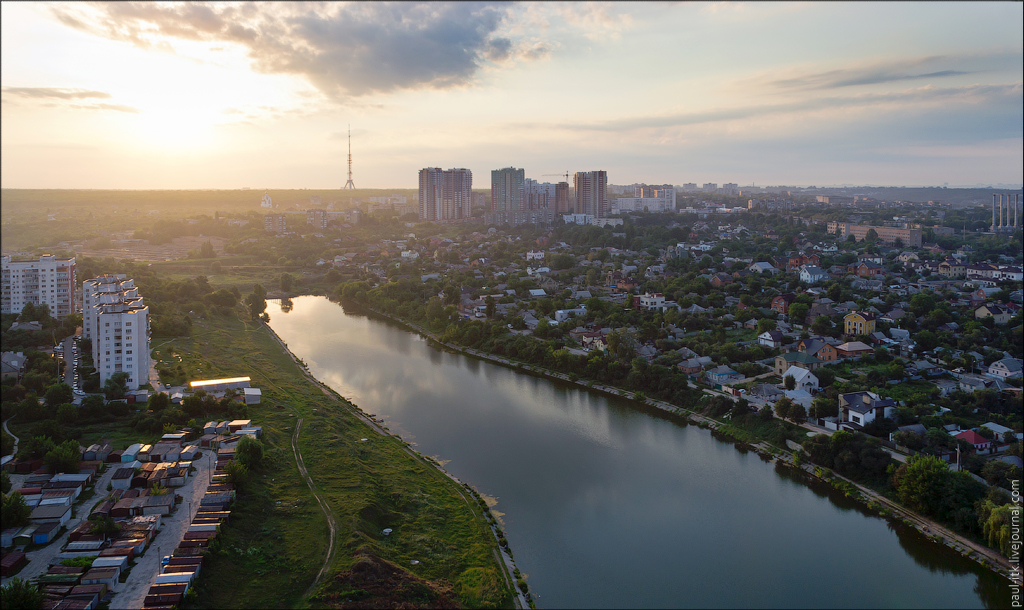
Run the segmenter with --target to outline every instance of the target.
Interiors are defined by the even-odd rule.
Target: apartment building
[[[907,229],[891,227],[863,225],[833,221],[827,224],[828,232],[844,237],[852,235],[859,241],[866,239],[867,233],[872,229],[876,232],[879,242],[889,246],[921,247],[922,241],[922,229]]]
[[[472,197],[472,172],[465,168],[455,168],[446,170],[436,167],[422,169],[419,173],[419,218],[423,221],[438,221],[442,222],[463,220],[471,217]]]
[[[283,233],[287,231],[287,222],[285,214],[268,214],[264,216],[264,227],[266,231],[279,234]]]
[[[75,258],[58,258],[52,255],[43,255],[37,260],[16,261],[9,256],[3,256],[0,268],[0,283],[2,287],[0,294],[0,313],[20,313],[27,303],[35,305],[45,304],[49,306],[51,316],[60,319],[76,311],[76,289],[77,283]]]
[[[148,308],[133,281],[122,274],[117,275],[107,274],[83,282],[83,336],[92,341],[92,357],[102,385],[116,372],[128,373],[128,389],[134,390],[149,382],[150,357]]]
[[[577,172],[574,176],[575,202],[574,214],[590,215],[596,218],[603,218],[609,215],[610,210],[607,195],[607,172],[603,170],[585,172]]]
[[[676,190],[672,185],[650,186],[644,184],[634,186],[634,196],[617,198],[613,207],[613,212],[639,211],[658,212],[674,211],[676,207]]]

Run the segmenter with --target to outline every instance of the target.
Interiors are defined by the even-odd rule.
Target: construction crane
[[[553,176],[557,176],[561,177],[564,176],[566,184],[567,183],[569,183],[569,172],[568,170],[563,174],[543,174],[542,177]]]

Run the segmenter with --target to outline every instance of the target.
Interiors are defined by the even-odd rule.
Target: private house
[[[924,360],[920,360],[911,364],[910,369],[914,370],[917,374],[931,376],[942,374],[945,371],[939,366]]]
[[[1024,365],[1020,359],[1012,358],[1004,358],[992,363],[989,367],[988,374],[994,376],[1000,377],[1004,379],[1021,377],[1024,372]]]
[[[780,331],[776,330],[771,330],[761,333],[758,337],[758,344],[764,346],[772,348],[777,348],[783,345],[784,334]]]
[[[954,438],[968,442],[972,447],[973,451],[977,453],[994,452],[994,443],[990,440],[971,430],[966,430],[953,435]]]
[[[792,367],[804,368],[810,371],[814,371],[824,365],[824,362],[813,356],[800,352],[790,352],[776,356],[774,369],[776,374],[780,376]]]
[[[772,299],[770,308],[774,311],[781,314],[788,314],[789,308],[796,299],[796,295],[793,293],[787,293],[776,296]]]
[[[1013,433],[1013,429],[992,422],[988,422],[980,426],[990,430],[994,433],[996,441],[1006,442],[1006,435],[1009,433]]]
[[[1007,323],[1013,314],[1007,309],[999,305],[989,304],[984,304],[975,311],[975,317],[980,320],[988,317],[992,317],[995,324],[999,325]]]
[[[810,394],[819,389],[819,380],[810,370],[794,366],[783,373],[783,383],[787,377],[792,377],[795,382],[794,390],[801,390]]]
[[[847,314],[844,318],[844,334],[851,336],[858,335],[868,335],[876,331],[876,319],[874,315],[870,313],[862,311],[854,311]]]
[[[707,372],[707,378],[709,383],[722,385],[743,380],[745,376],[733,370],[724,364]]]
[[[754,262],[747,268],[750,273],[760,273],[762,274],[767,273],[773,275],[780,271],[769,262]]]
[[[847,271],[861,277],[871,277],[881,275],[884,273],[884,268],[880,264],[870,261],[861,261],[847,266]]]
[[[880,418],[891,419],[895,411],[895,403],[890,399],[881,399],[877,394],[865,391],[844,394],[840,394],[839,399],[840,422],[846,425],[848,429],[857,430]]]
[[[799,269],[799,273],[800,281],[805,283],[812,284],[828,280],[830,277],[826,271],[815,265],[802,265]]]
[[[959,385],[956,381],[945,379],[934,381],[933,384],[939,391],[939,397],[947,397],[958,389]]]
[[[821,339],[816,339],[812,338],[802,340],[798,343],[797,350],[819,359],[824,362],[833,362],[838,360],[839,356],[835,346]]]
[[[858,358],[866,354],[871,354],[875,351],[871,346],[859,341],[854,341],[835,346],[836,351],[839,358]]]
[[[734,278],[728,274],[722,273],[717,273],[713,275],[711,281],[711,285],[715,287],[720,287],[724,285],[730,284],[734,282]]]
[[[963,263],[954,258],[950,257],[941,262],[938,266],[938,274],[944,277],[955,279],[966,277],[967,266]]]

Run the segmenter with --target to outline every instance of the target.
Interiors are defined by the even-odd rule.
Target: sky
[[[1018,2],[746,3],[39,3],[3,2],[0,6],[0,187],[9,188],[197,189],[340,188],[347,180],[348,132],[351,128],[354,185],[361,188],[414,188],[421,167],[469,167],[476,188],[488,188],[491,169],[523,167],[528,178],[556,182],[560,173],[604,169],[611,184],[713,182],[746,185],[1020,185],[1024,179],[1024,4]]]

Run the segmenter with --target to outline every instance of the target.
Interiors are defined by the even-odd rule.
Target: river
[[[383,417],[390,429],[415,445],[418,451],[442,461],[449,472],[494,499],[519,569],[526,575],[539,607],[788,607],[964,608],[1009,606],[1009,582],[910,529],[867,514],[857,504],[820,485],[810,484],[703,430],[638,410],[626,401],[433,348],[422,337],[379,319],[349,313],[324,297],[298,297],[285,312],[277,300],[267,303],[271,327],[308,366],[312,374],[366,411]]]

